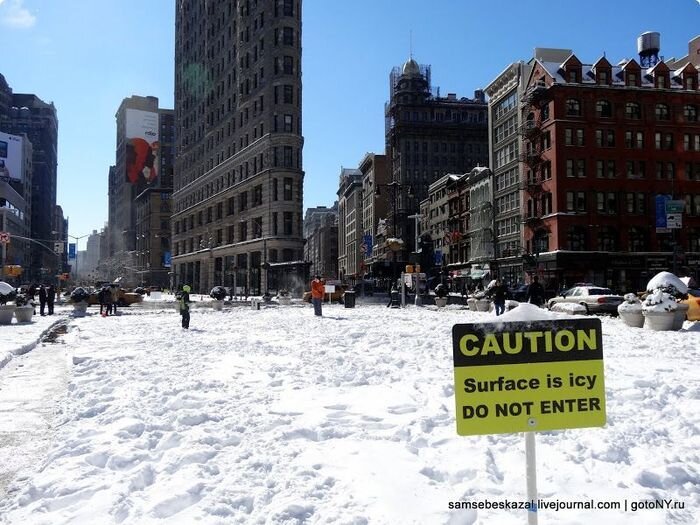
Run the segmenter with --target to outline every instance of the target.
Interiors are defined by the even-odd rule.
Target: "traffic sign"
[[[10,233],[8,232],[3,232],[5,231],[1,232],[0,233],[0,243],[4,243],[5,244],[10,243]]]
[[[606,419],[601,322],[597,319],[563,319],[547,321],[459,324],[453,327],[453,345],[457,433],[461,435],[525,432],[598,426],[605,426]]]

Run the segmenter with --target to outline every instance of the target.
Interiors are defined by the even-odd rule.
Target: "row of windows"
[[[515,185],[519,182],[519,171],[517,167],[515,167],[496,175],[496,191],[500,191],[511,187]]]
[[[607,214],[614,215],[624,211],[629,214],[646,215],[652,210],[651,201],[655,195],[640,192],[602,192],[566,191],[566,212],[588,212],[588,197],[592,196],[595,202],[595,211],[600,214]],[[685,213],[690,216],[700,216],[700,195],[687,194],[683,197],[686,203]]]
[[[616,160],[595,160],[595,177],[601,179],[612,179],[624,177],[628,179],[647,179],[647,161],[628,160],[624,162],[624,173],[617,170],[623,167]],[[656,161],[651,164],[654,170],[654,179],[659,180],[672,180],[676,178],[676,163],[671,161]],[[566,159],[565,164],[566,176],[570,178],[586,178],[587,159]],[[682,164],[685,180],[700,180],[700,162],[687,162]]]
[[[223,219],[224,213],[224,200],[211,206],[174,222],[175,234],[184,233],[189,229]],[[226,202],[226,216],[233,215],[236,211],[241,212],[246,211],[249,207],[254,208],[263,204],[263,184],[258,184],[248,191],[243,191],[234,196],[229,197]],[[294,185],[292,177],[284,177],[282,184],[282,201],[294,201]],[[276,177],[271,180],[271,201],[280,201],[279,181]],[[300,200],[300,188],[297,192],[297,199]]]
[[[240,164],[215,180],[204,185],[183,198],[177,200],[176,212],[182,211],[228,188],[269,167],[269,160],[265,160],[266,156],[261,153],[250,160]],[[272,167],[280,167],[301,169],[302,162],[300,149],[289,146],[283,146],[282,148],[272,147]]]
[[[566,249],[576,251],[598,250],[603,251],[619,251],[640,252],[649,251],[651,247],[650,240],[650,229],[642,227],[630,227],[627,231],[627,246],[623,246],[617,229],[609,226],[600,227],[593,238],[594,242],[591,246],[588,229],[580,226],[575,226],[567,229],[566,240]],[[657,235],[658,248],[662,251],[672,251],[676,243],[671,235]],[[700,251],[700,228],[688,231],[689,251]]]
[[[249,221],[242,221],[237,224],[229,225],[226,229],[222,228],[215,230],[212,235],[198,235],[174,243],[174,255],[182,255],[238,242],[258,239],[263,237],[263,216],[252,217]],[[269,235],[276,236],[282,235],[287,236],[293,236],[294,212],[283,212],[281,229],[279,222],[279,213],[273,212],[271,216],[270,230]]]
[[[450,109],[443,110],[419,111],[403,111],[401,115],[403,120],[410,121],[424,121],[441,122],[445,121],[475,123],[486,123],[486,111],[454,111]]]
[[[642,107],[640,103],[634,102],[626,102],[624,108],[624,114],[626,119],[638,120],[642,118]],[[596,116],[600,118],[612,118],[614,115],[612,103],[606,100],[598,100],[596,103]],[[578,99],[571,98],[566,100],[566,109],[565,111],[567,116],[583,116],[583,110],[582,102]],[[657,103],[654,108],[654,115],[656,120],[665,121],[671,119],[671,107],[667,104],[661,103]],[[691,104],[687,104],[683,106],[683,116],[685,121],[690,122],[698,122],[698,106]]]
[[[616,130],[612,129],[595,129],[595,142],[597,147],[611,148],[616,147]],[[643,131],[638,131],[626,130],[624,133],[624,144],[626,149],[643,149],[645,146],[645,135]],[[582,128],[565,128],[564,133],[566,146],[585,146],[585,130]],[[670,132],[654,132],[654,145],[656,150],[672,150],[674,147],[674,134]],[[685,151],[700,151],[700,134],[695,134],[685,133],[683,136]]]

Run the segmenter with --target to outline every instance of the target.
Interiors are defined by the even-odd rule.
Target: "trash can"
[[[350,290],[344,292],[343,299],[345,308],[354,308],[355,306],[356,295],[354,291]]]
[[[252,298],[254,299],[251,299],[251,306],[253,310],[260,310],[261,308],[261,300],[256,298]]]
[[[390,295],[391,299],[390,306],[392,308],[401,308],[401,297],[399,291],[395,289],[391,291]]]

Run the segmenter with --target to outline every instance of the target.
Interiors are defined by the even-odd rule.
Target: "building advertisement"
[[[23,141],[22,137],[0,132],[0,180],[9,180],[23,181],[23,164],[22,159]]]
[[[150,184],[157,179],[160,162],[159,125],[159,117],[158,113],[132,109],[127,109],[125,126],[126,160],[126,182],[133,184],[144,182]]]

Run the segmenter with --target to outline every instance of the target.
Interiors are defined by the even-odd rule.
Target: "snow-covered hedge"
[[[660,289],[659,289],[646,297],[642,304],[642,312],[674,312],[677,308],[677,303],[672,296]]]

